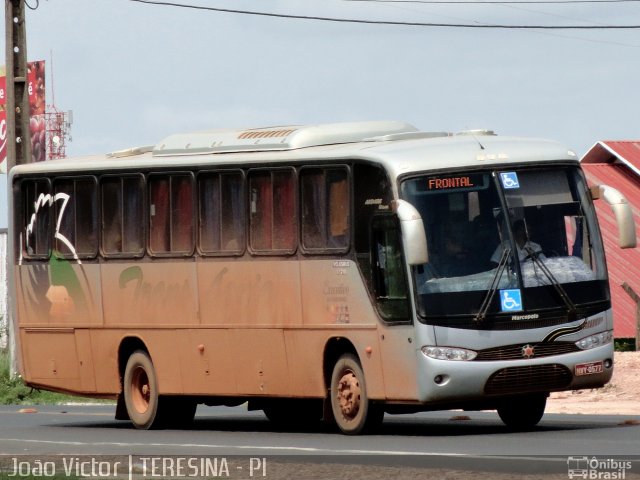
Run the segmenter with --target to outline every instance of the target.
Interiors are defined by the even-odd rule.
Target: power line
[[[39,7],[39,0],[36,0],[35,6],[31,6],[27,0],[24,0],[24,4],[30,9],[33,10],[37,10]]]
[[[510,1],[488,0],[403,0],[339,0],[346,2],[382,3],[403,3],[424,4],[439,5],[437,4],[450,5],[461,5],[478,4],[483,5],[487,4],[504,5],[531,4],[600,4],[623,3],[633,3],[640,2],[640,0],[551,0],[530,0]]]
[[[154,0],[129,0],[134,2],[152,5],[165,6],[246,15],[280,18],[343,23],[396,26],[425,27],[456,28],[497,29],[519,29],[542,30],[619,30],[640,29],[640,25],[513,25],[472,23],[468,24],[460,23],[445,23],[411,22],[379,20],[371,20],[328,17],[285,14],[211,7]]]

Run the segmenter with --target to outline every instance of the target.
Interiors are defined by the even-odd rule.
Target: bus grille
[[[485,392],[488,394],[511,394],[527,392],[536,392],[557,390],[561,390],[567,387],[571,381],[572,377],[571,372],[565,366],[557,364],[548,364],[546,365],[537,365],[505,368],[496,372],[490,377],[485,386]]]
[[[523,360],[523,344],[512,345],[486,349],[477,351],[476,361]],[[550,343],[534,343],[530,344],[534,350],[534,354],[532,358],[538,358],[564,354],[579,351],[579,349],[574,342],[552,342]]]

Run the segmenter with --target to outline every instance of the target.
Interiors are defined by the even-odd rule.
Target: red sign
[[[31,147],[32,155],[34,161],[40,161],[45,160],[46,152],[46,144],[45,111],[46,107],[45,98],[45,62],[42,60],[27,63],[27,86],[30,108],[30,125]],[[6,75],[0,76],[0,169],[3,173],[6,169],[7,141],[6,98]],[[4,67],[0,67],[0,74],[4,73]]]
[[[7,77],[4,76],[0,77],[0,105],[4,106],[6,103],[6,78]]]
[[[5,161],[7,153],[7,129],[6,112],[4,109],[0,109],[0,172],[5,173],[6,165]]]

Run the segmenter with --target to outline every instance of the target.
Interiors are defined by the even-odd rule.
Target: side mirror
[[[420,214],[412,204],[403,200],[394,200],[391,205],[394,212],[400,221],[401,230],[404,244],[404,251],[405,257],[409,265],[421,265],[428,262],[428,253],[426,237],[423,221]]]
[[[604,185],[600,185],[598,189],[599,195],[593,198],[602,198],[610,206],[615,217],[618,230],[618,244],[620,248],[636,248],[636,229],[631,206],[625,197],[617,190],[611,187]]]

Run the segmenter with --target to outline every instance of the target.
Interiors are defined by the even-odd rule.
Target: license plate
[[[603,372],[603,364],[602,360],[597,362],[593,362],[580,364],[575,365],[575,375],[580,376],[596,374]]]

